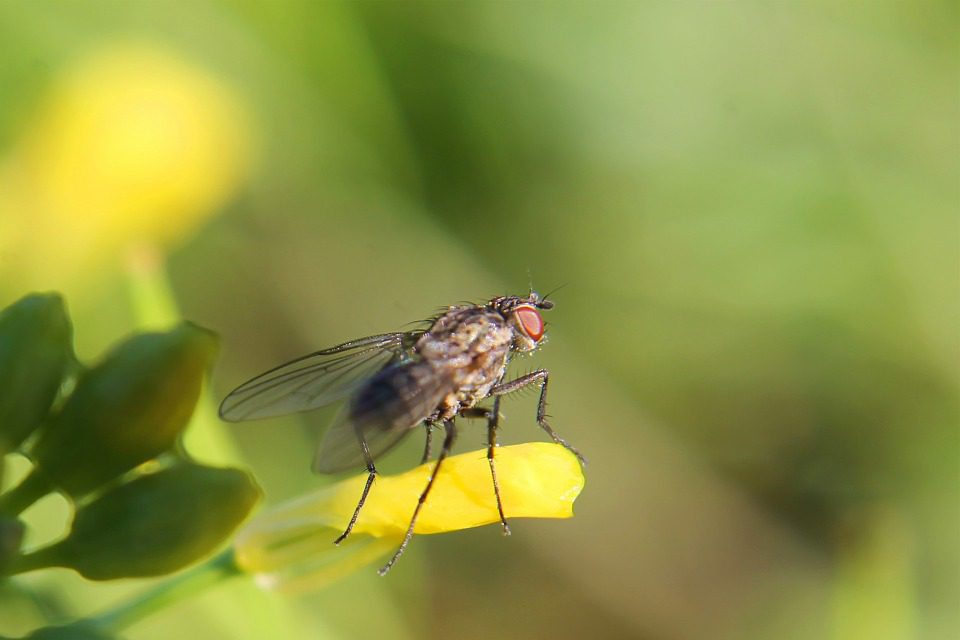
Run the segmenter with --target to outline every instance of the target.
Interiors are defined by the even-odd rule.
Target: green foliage
[[[19,485],[0,494],[0,577],[54,566],[69,567],[91,580],[157,576],[174,572],[205,557],[226,540],[259,500],[260,490],[246,471],[204,466],[170,455],[187,425],[217,351],[217,336],[206,330],[186,322],[169,331],[134,335],[113,348],[99,363],[81,373],[69,395],[55,403],[73,357],[71,325],[59,295],[30,295],[0,313],[0,386],[14,390],[0,398],[0,432],[9,447],[31,458],[34,466]],[[69,533],[61,540],[25,554],[21,548],[26,530],[18,514],[52,490],[64,493],[76,507]],[[108,638],[92,621],[37,630],[30,638]],[[154,460],[149,470],[140,466]]]
[[[46,425],[31,452],[39,473],[50,483],[74,497],[82,496],[140,464],[157,456],[170,448],[186,426],[198,398],[204,373],[211,366],[216,350],[216,339],[210,332],[186,323],[171,332],[144,334],[132,337],[118,346],[98,365],[81,376],[76,388],[62,408]]]

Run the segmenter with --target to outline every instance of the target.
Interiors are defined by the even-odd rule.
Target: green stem
[[[6,576],[11,576],[36,570],[59,566],[57,559],[57,545],[55,544],[37,550],[33,552],[16,556],[10,561],[9,565],[1,575]]]
[[[159,610],[202,591],[231,577],[244,574],[236,565],[232,549],[228,549],[205,563],[168,580],[154,588],[93,618],[92,622],[98,627],[109,632],[115,633]]]
[[[17,516],[28,507],[52,490],[51,486],[42,475],[33,470],[19,485],[8,492],[0,496],[0,513],[10,516]]]

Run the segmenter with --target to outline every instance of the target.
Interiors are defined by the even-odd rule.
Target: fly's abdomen
[[[314,460],[314,470],[323,473],[333,473],[368,464],[367,452],[372,460],[392,449],[414,427],[433,413],[451,387],[448,378],[437,374],[428,363],[419,362],[387,367],[368,380],[355,392],[344,411],[339,415],[325,435]]]
[[[351,400],[349,408],[350,420],[363,431],[374,429],[387,431],[404,430],[415,426],[434,412],[438,405],[451,388],[450,378],[440,375],[429,363],[418,362],[386,368],[373,377],[359,389]]]

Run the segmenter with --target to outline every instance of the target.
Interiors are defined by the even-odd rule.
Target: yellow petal
[[[561,446],[547,443],[530,443],[497,449],[496,463],[502,501],[506,517],[572,518],[572,505],[583,485],[583,476],[576,458]],[[430,495],[417,520],[415,533],[424,534],[445,532],[478,526],[499,521],[490,470],[484,450],[453,456],[444,462]],[[353,530],[375,536],[402,535],[406,530],[416,504],[434,466],[432,462],[399,475],[379,478],[370,495]],[[338,484],[321,503],[333,526],[345,527],[354,510],[366,478],[365,474]]]
[[[414,509],[435,463],[431,462],[400,475],[378,477],[350,537],[337,548],[331,542],[345,529],[361,494],[367,474],[358,475],[273,509],[252,520],[237,536],[234,549],[239,567],[251,573],[273,576],[289,588],[291,580],[326,581],[368,563],[393,550],[406,531]],[[497,471],[505,514],[509,518],[572,518],[572,505],[585,483],[578,460],[562,446],[545,443],[530,443],[498,448],[496,456]],[[498,522],[499,518],[485,449],[450,457],[443,464],[428,499],[418,518],[415,533],[441,533]]]

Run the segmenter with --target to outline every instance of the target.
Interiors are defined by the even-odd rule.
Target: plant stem
[[[207,562],[168,580],[154,588],[93,618],[92,622],[99,628],[114,633],[119,631],[157,611],[200,592],[231,577],[244,574],[236,565],[232,549],[228,549]]]
[[[0,513],[11,516],[17,516],[28,507],[51,491],[51,486],[35,469],[18,485],[6,493],[0,496]]]
[[[15,556],[0,575],[7,576],[11,576],[36,570],[54,567],[58,565],[56,553],[58,545],[54,544],[29,553]]]

